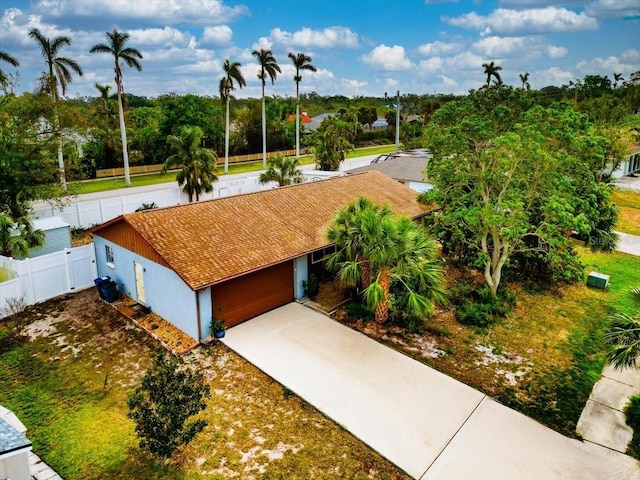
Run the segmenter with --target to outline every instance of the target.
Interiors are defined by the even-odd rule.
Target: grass
[[[0,267],[0,283],[10,280],[14,278],[15,278],[15,273],[5,267]]]
[[[618,189],[611,193],[612,199],[619,208],[619,218],[616,226],[616,230],[633,235],[640,235],[640,193]]]
[[[21,318],[21,335],[11,333],[8,322],[0,322],[0,391],[3,405],[15,412],[28,429],[27,434],[37,453],[66,479],[222,479],[227,478],[300,479],[349,478],[410,479],[405,474],[291,392],[287,390],[221,344],[200,348],[183,358],[188,367],[200,369],[210,384],[212,395],[202,416],[209,424],[191,444],[178,450],[169,462],[156,459],[139,448],[133,424],[127,417],[126,401],[149,363],[155,344],[149,337],[127,325],[114,308],[99,301],[96,292],[92,289],[30,307]]]
[[[93,193],[126,188],[124,177],[118,177],[114,178],[109,178],[75,182],[70,182],[69,187],[69,192],[74,195]],[[172,171],[165,173],[159,173],[136,175],[130,177],[131,181],[131,186],[135,187],[175,182],[176,180],[176,171]],[[368,155],[375,155],[394,151],[395,146],[382,146],[370,147],[358,149],[348,154],[346,158],[353,158]],[[259,171],[263,169],[262,161],[260,161],[229,165],[229,174],[239,174]],[[305,165],[314,163],[314,157],[311,155],[304,155],[300,157],[300,164]],[[221,176],[222,169],[221,165],[217,167]]]

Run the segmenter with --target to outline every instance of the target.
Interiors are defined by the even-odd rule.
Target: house
[[[70,248],[72,247],[71,238],[71,231],[69,223],[65,219],[60,216],[55,216],[39,219],[34,219],[31,221],[34,230],[39,230],[44,232],[45,236],[43,244],[38,247],[29,248],[28,258],[32,258]]]
[[[416,192],[376,171],[357,175],[350,175],[207,201],[125,214],[92,229],[99,276],[109,276],[123,293],[150,309],[196,339],[201,340],[209,336],[209,324],[213,316],[231,326],[304,296],[303,282],[308,280],[309,273],[322,263],[325,252],[331,248],[324,235],[338,211],[361,196],[366,196],[375,203],[389,205],[396,213],[416,218],[426,214],[430,209],[416,201]]]
[[[385,156],[381,156],[383,161],[374,161],[375,163],[359,167],[346,171],[347,174],[355,174],[373,171],[378,171],[407,186],[413,190],[420,193],[430,190],[433,186],[426,179],[425,172],[430,154],[423,156],[402,155],[397,156],[392,154]]]
[[[308,114],[306,110],[302,110],[300,113],[300,124],[303,125],[309,124],[313,122],[312,118],[308,116]],[[292,114],[287,116],[287,122],[295,122],[296,118],[296,114]]]
[[[335,113],[323,113],[318,115],[311,118],[311,122],[307,124],[304,125],[307,130],[310,131],[315,131],[321,124],[325,119],[331,117],[335,115]]]
[[[29,462],[29,453],[32,449],[32,444],[25,436],[26,429],[13,413],[0,405],[0,478],[4,479],[21,480],[32,480]]]
[[[636,174],[640,174],[640,146],[636,145],[631,147],[632,153],[624,160],[620,164],[615,170],[612,169],[612,165],[610,163],[605,169],[605,173],[609,173],[612,179],[619,179],[625,176],[632,176]]]
[[[378,117],[370,126],[368,123],[364,125],[365,131],[370,131],[387,130],[389,126],[389,125],[386,119],[382,117]]]

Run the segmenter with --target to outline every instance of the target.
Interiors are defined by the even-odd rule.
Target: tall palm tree
[[[143,57],[140,51],[131,47],[126,47],[126,44],[130,37],[128,33],[119,32],[115,29],[111,32],[105,32],[108,39],[108,44],[96,44],[90,49],[90,53],[108,53],[114,56],[114,63],[115,81],[117,89],[118,98],[119,116],[125,177],[125,182],[128,187],[131,183],[130,180],[128,154],[126,131],[124,116],[124,109],[123,102],[124,92],[121,60],[129,67],[141,71],[142,67],[139,61]]]
[[[19,67],[19,62],[17,59],[6,52],[0,50],[0,61],[8,63],[14,67]],[[10,78],[0,68],[0,86],[5,86]]]
[[[231,62],[227,58],[222,66],[225,73],[224,77],[220,80],[219,89],[220,96],[226,108],[225,127],[225,151],[224,174],[228,173],[229,139],[230,132],[229,109],[229,104],[231,96],[231,91],[235,89],[235,83],[241,89],[246,86],[246,82],[240,70],[241,64],[240,62]]]
[[[302,172],[299,168],[299,158],[285,157],[279,154],[268,160],[268,169],[260,175],[259,180],[260,183],[265,184],[275,180],[279,186],[283,186],[302,183],[304,176]]]
[[[388,318],[390,306],[392,302],[392,284],[404,293],[393,300],[404,313],[423,318],[432,313],[433,303],[445,303],[442,268],[437,259],[435,241],[430,238],[425,229],[407,217],[397,218],[391,215],[388,209],[367,204],[366,200],[357,200],[362,207],[352,219],[356,230],[352,231],[359,237],[355,242],[347,235],[336,243],[337,252],[342,251],[345,260],[335,263],[339,270],[338,275],[344,285],[356,285],[362,278],[362,264],[367,262],[371,277],[371,282],[364,290],[363,295],[366,302],[375,312],[375,318],[378,323],[384,323]],[[330,226],[329,233],[336,224]],[[336,226],[340,231],[344,226]],[[346,208],[353,210],[353,205]]]
[[[616,89],[619,81],[624,81],[624,79],[621,73],[614,73],[614,79],[613,88]]]
[[[530,90],[530,84],[528,81],[529,77],[529,73],[527,72],[524,74],[519,74],[520,79],[522,83],[522,88],[528,90]]]
[[[497,85],[502,84],[502,80],[500,75],[498,72],[502,70],[502,66],[495,65],[494,61],[482,64],[483,68],[484,68],[484,72],[487,76],[486,85],[490,87],[491,79],[493,76]]]
[[[29,33],[29,37],[36,41],[40,47],[42,56],[45,60],[47,67],[47,72],[45,72],[43,77],[44,81],[41,87],[42,92],[50,94],[54,105],[54,127],[58,145],[58,161],[60,180],[62,188],[65,192],[67,187],[64,164],[62,138],[59,119],[57,111],[57,104],[59,100],[59,94],[58,87],[60,87],[63,97],[66,93],[67,85],[72,82],[72,78],[71,69],[80,76],[84,74],[77,62],[70,58],[57,56],[62,48],[62,47],[71,45],[71,39],[67,36],[60,36],[52,38],[45,37],[37,28],[32,28]]]
[[[260,70],[257,76],[261,80],[262,88],[262,132],[263,154],[263,168],[267,169],[267,162],[266,121],[265,90],[267,76],[269,77],[274,85],[277,74],[281,72],[281,70],[271,50],[269,49],[261,49],[252,51],[252,55],[256,57],[260,66]]]
[[[198,202],[200,194],[204,192],[212,192],[214,182],[218,180],[217,174],[216,155],[212,150],[201,146],[203,134],[201,127],[183,126],[179,136],[169,135],[167,139],[167,144],[173,153],[166,160],[163,166],[163,172],[174,166],[181,166],[182,168],[177,174],[176,179],[180,186],[184,185],[183,191],[189,195],[189,202],[193,201],[193,195]]]
[[[300,154],[299,121],[300,123],[299,104],[299,85],[302,80],[301,71],[317,72],[317,68],[311,64],[312,58],[304,53],[300,53],[294,54],[290,52],[288,56],[292,61],[296,71],[294,78],[296,85],[296,158],[299,158]]]

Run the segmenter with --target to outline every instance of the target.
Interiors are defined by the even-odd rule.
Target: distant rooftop
[[[400,156],[379,162],[355,168],[347,171],[348,174],[361,173],[376,170],[398,181],[405,182],[420,182],[427,183],[426,176],[424,172],[427,166],[428,156]]]

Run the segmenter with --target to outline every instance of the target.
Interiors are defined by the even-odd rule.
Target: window
[[[326,247],[322,249],[312,252],[311,256],[311,260],[312,264],[318,263],[322,261],[323,261],[324,257],[327,255],[336,251],[336,249],[335,245],[331,245],[333,246]]]
[[[115,266],[113,249],[111,246],[107,245],[106,244],[105,249],[106,263],[108,267],[114,268]]]

